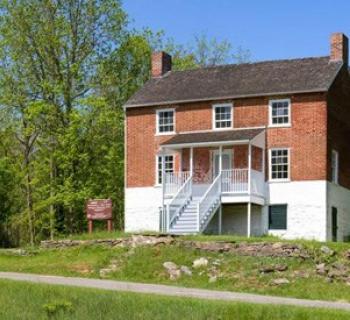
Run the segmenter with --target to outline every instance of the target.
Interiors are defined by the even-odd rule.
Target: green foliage
[[[85,201],[90,198],[112,198],[114,225],[119,229],[123,229],[124,149],[124,113],[122,107],[126,100],[149,79],[151,50],[162,49],[169,50],[174,56],[174,69],[186,69],[229,62],[232,57],[231,45],[226,41],[209,40],[204,36],[196,37],[193,46],[177,46],[172,40],[165,41],[163,32],[154,33],[147,29],[140,31],[130,30],[127,16],[118,0],[78,0],[69,1],[47,0],[22,0],[14,1],[0,0],[0,210],[0,246],[28,243],[32,245],[42,239],[52,238],[57,234],[73,234],[85,230],[86,224],[84,209]]]
[[[58,319],[58,318],[63,316],[66,314],[71,314],[73,311],[73,306],[71,302],[65,301],[57,301],[49,303],[43,305],[43,309],[44,309],[47,315],[48,319]]]
[[[226,40],[221,41],[215,38],[210,38],[204,33],[195,35],[192,43],[185,45],[178,45],[171,39],[162,47],[173,56],[173,66],[174,70],[181,70],[192,69],[200,67],[207,67],[231,63],[240,63],[249,62],[250,56],[249,50],[246,50],[241,47],[234,48],[230,42]]]

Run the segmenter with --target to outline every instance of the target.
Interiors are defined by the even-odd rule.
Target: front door
[[[332,218],[331,216],[332,222],[332,241],[337,241],[337,228],[338,230],[337,221],[337,208],[333,207],[332,208]]]
[[[226,150],[222,152],[222,170],[230,170],[232,167],[232,151],[230,150]],[[220,157],[219,154],[219,150],[218,152],[217,150],[213,152],[213,178],[214,178],[218,175],[219,171],[219,161]]]

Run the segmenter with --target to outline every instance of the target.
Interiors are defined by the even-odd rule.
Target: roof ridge
[[[183,70],[173,70],[169,72],[168,73],[168,74],[175,73],[180,73],[185,72],[202,70],[209,69],[218,69],[228,67],[234,67],[248,65],[256,65],[260,64],[276,62],[276,63],[285,62],[289,62],[305,60],[310,60],[323,59],[330,58],[330,56],[315,56],[311,57],[294,58],[286,59],[265,60],[253,62],[238,63],[226,64],[211,66],[200,67]]]

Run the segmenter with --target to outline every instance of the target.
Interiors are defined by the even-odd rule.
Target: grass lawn
[[[313,299],[350,301],[350,287],[341,281],[327,282],[325,278],[316,274],[314,261],[310,260],[303,260],[296,258],[283,258],[240,256],[230,253],[208,253],[176,245],[161,245],[153,247],[139,247],[134,249],[122,248],[112,248],[101,246],[82,246],[63,249],[28,249],[28,255],[22,256],[13,251],[5,250],[0,250],[0,271],[9,271],[96,278],[100,278],[100,269],[108,267],[113,262],[116,266],[115,270],[107,275],[107,279],[123,280],[150,283],[159,283],[190,287],[246,292]],[[195,269],[192,276],[183,275],[177,280],[171,280],[163,266],[164,262],[171,261],[180,266],[183,265],[191,267],[194,259],[205,256],[209,261],[208,268]],[[288,264],[288,270],[280,273],[260,274],[259,269],[263,266],[273,264]],[[341,257],[344,250],[349,248],[349,244],[328,244],[337,251],[336,257]],[[281,286],[271,285],[272,280],[277,278],[287,278],[291,283]],[[208,282],[212,267],[216,268],[219,275],[216,282],[212,283]],[[303,242],[312,252],[322,244],[315,242]],[[223,237],[216,237],[210,238],[202,236],[193,239],[223,239]],[[238,242],[240,239],[225,237],[224,240],[233,239]],[[343,261],[348,265],[350,266],[350,261]]]
[[[279,319],[290,320],[324,320],[328,319],[337,320],[349,319],[350,313],[331,310],[311,309],[282,306],[259,305],[190,299],[128,293],[119,293],[100,290],[55,286],[0,280],[0,319],[33,319],[37,320],[46,319],[82,319],[87,320],[91,319],[116,320],[140,319],[144,320],[151,319],[220,319],[251,320],[264,319],[275,320]]]

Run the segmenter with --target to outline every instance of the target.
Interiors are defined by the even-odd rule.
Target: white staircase
[[[198,232],[198,204],[200,200],[200,197],[193,197],[188,203],[179,216],[175,219],[169,229],[169,233],[174,234],[193,234]]]
[[[168,210],[170,214],[168,232],[172,234],[189,234],[200,233],[204,231],[221,204],[221,174],[219,174],[210,185],[204,187],[200,187],[196,190],[192,189],[192,183],[187,182],[191,188],[185,193],[181,191],[173,200]],[[179,196],[181,193],[186,195]],[[181,198],[181,201],[177,200]]]

